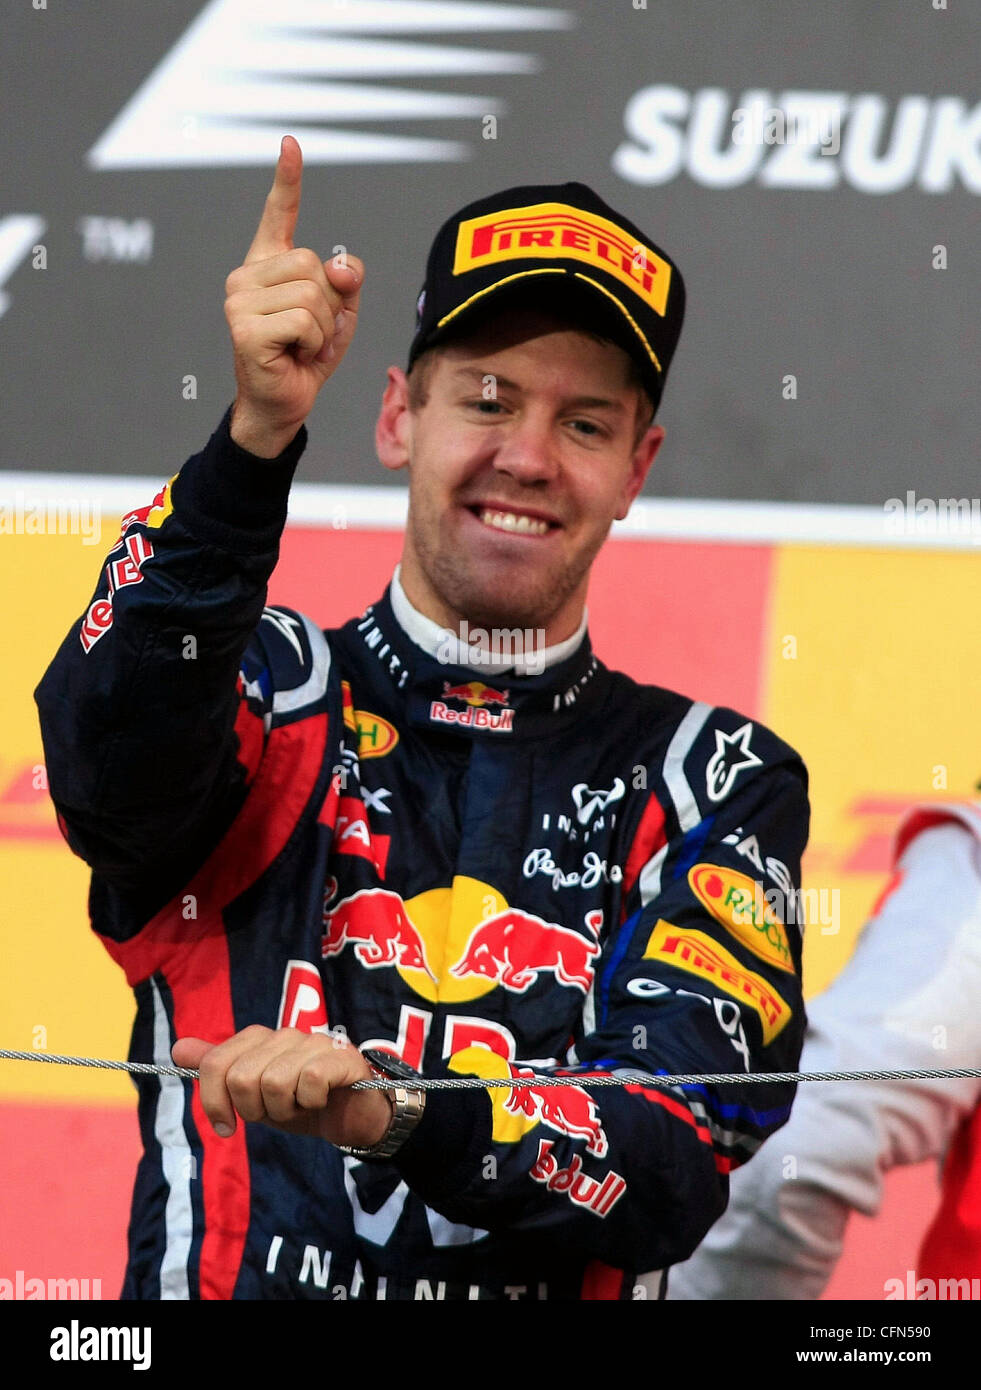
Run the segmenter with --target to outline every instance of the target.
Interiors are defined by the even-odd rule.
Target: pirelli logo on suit
[[[757,1013],[762,1023],[764,1044],[769,1045],[790,1019],[792,1011],[784,999],[763,976],[747,969],[726,949],[706,934],[692,928],[680,928],[660,918],[651,935],[644,953],[644,960],[661,960],[680,970],[708,981]]]
[[[460,275],[495,262],[539,258],[553,262],[559,257],[574,260],[606,272],[631,289],[661,317],[665,314],[672,268],[660,255],[606,218],[562,203],[547,202],[485,214],[459,223],[452,274]]]

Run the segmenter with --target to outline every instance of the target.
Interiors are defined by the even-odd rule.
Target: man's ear
[[[407,377],[399,367],[390,366],[387,373],[387,382],[375,430],[375,442],[378,458],[385,467],[395,470],[408,466],[411,450],[411,413],[409,407]]]
[[[620,507],[615,515],[615,520],[623,520],[627,515],[631,505],[641,490],[649,470],[660,448],[666,433],[660,425],[652,424],[641,438],[631,457],[630,473],[624,485]]]

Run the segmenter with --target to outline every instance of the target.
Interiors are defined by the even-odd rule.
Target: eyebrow
[[[482,384],[486,376],[493,376],[498,385],[507,390],[521,392],[522,388],[518,383],[497,374],[486,372],[479,368],[459,366],[453,370],[453,377],[458,378],[465,378]],[[589,408],[599,408],[622,414],[627,409],[620,401],[608,398],[589,396],[578,396],[565,403],[568,407]]]

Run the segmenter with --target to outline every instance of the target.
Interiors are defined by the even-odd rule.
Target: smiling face
[[[636,383],[630,359],[620,348],[545,313],[514,311],[486,322],[470,336],[441,346],[427,365],[426,397],[413,408],[406,374],[391,367],[375,436],[379,457],[388,468],[409,468],[409,511],[400,578],[410,601],[427,616],[456,631],[464,618],[471,626],[545,629],[545,643],[559,642],[576,631],[585,601],[590,567],[614,520],[625,517],[664,436],[659,426],[645,427],[651,404]]]

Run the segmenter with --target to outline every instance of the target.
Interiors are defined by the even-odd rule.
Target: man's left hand
[[[369,1147],[381,1139],[391,1122],[392,1105],[384,1091],[351,1092],[350,1088],[356,1081],[372,1079],[372,1072],[359,1050],[343,1037],[252,1025],[217,1046],[193,1037],[178,1039],[171,1052],[176,1066],[199,1070],[202,1106],[217,1135],[224,1138],[234,1134],[238,1116],[247,1121],[261,1121],[288,1133],[313,1136],[351,1147]]]

